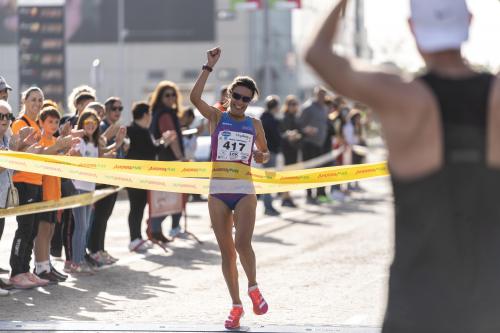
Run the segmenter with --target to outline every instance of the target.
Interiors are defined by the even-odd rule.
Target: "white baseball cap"
[[[459,49],[464,42],[468,40],[471,15],[469,11],[465,0],[410,0],[411,14],[411,21],[417,44],[421,51],[430,53],[442,51],[446,50]]]

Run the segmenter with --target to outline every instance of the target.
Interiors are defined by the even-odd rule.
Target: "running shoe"
[[[224,325],[226,329],[238,329],[240,326],[240,318],[244,316],[243,306],[236,306],[234,304],[227,319],[226,320]]]
[[[310,205],[318,205],[319,203],[317,199],[312,197],[309,197],[309,195],[306,199],[306,203]]]
[[[0,296],[7,296],[11,293],[9,291],[4,289],[0,288]]]
[[[181,234],[181,230],[180,226],[178,226],[176,227],[171,229],[169,233],[169,236],[172,238],[174,238],[180,235]]]
[[[137,238],[130,242],[129,247],[128,245],[129,251],[134,252],[140,252],[142,245],[147,241],[139,238]]]
[[[66,281],[62,279],[61,279],[57,276],[52,271],[46,272],[48,271],[45,271],[41,273],[34,273],[37,277],[41,279],[48,280],[49,282],[49,284],[57,284],[60,282]]]
[[[264,215],[271,216],[279,216],[280,214],[280,212],[273,208],[268,208],[270,209],[265,209],[264,214]]]
[[[50,268],[53,273],[60,278],[60,279],[65,281],[68,277],[68,275],[63,274],[57,270],[55,268],[52,264],[51,262],[50,264]]]
[[[321,195],[317,197],[318,202],[322,204],[329,204],[333,202],[333,200],[329,197],[325,195]]]
[[[68,260],[67,259],[64,263],[64,266],[63,271],[66,273],[71,273],[71,266],[72,262]]]
[[[112,256],[106,251],[99,251],[100,255],[109,263],[107,264],[112,264],[116,263],[119,259]]]
[[[34,288],[38,286],[38,284],[31,280],[27,274],[28,273],[22,273],[10,278],[9,282],[17,289],[29,289]]]
[[[88,263],[91,268],[93,268],[97,269],[103,266],[108,264],[108,261],[98,252],[94,253],[93,253],[86,255],[85,256],[86,262]]]
[[[341,202],[345,202],[346,200],[346,196],[344,192],[338,190],[334,190],[331,194],[332,199]]]
[[[252,301],[253,305],[253,310],[256,315],[261,315],[265,314],[268,310],[268,305],[257,286],[250,287],[248,293]]]
[[[292,199],[288,198],[282,200],[282,204],[280,204],[284,207],[297,208],[297,206],[293,201]]]
[[[0,278],[0,289],[9,290],[13,289],[14,287],[11,283],[4,279]]]
[[[96,274],[94,272],[87,263],[83,263],[79,264],[75,263],[71,263],[70,270],[69,268],[69,273],[73,275],[80,275],[85,276],[92,275]]]
[[[25,273],[31,281],[37,284],[37,286],[47,286],[50,282],[49,280],[45,279],[43,279],[32,273],[28,272]]]

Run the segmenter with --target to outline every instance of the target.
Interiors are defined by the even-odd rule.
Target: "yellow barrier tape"
[[[38,213],[52,211],[62,209],[74,208],[87,205],[90,205],[122,189],[120,188],[111,188],[109,189],[103,189],[92,192],[66,197],[56,201],[47,201],[21,205],[16,207],[4,209],[0,209],[0,218]]]
[[[37,155],[24,153],[0,151],[0,166],[5,168],[87,181],[118,186],[184,193],[202,194],[217,193],[272,193],[318,187],[371,178],[387,176],[388,172],[386,162],[371,164],[333,167],[295,171],[277,171],[252,168],[240,164],[213,162],[168,162],[76,157]],[[224,178],[231,179],[215,179],[211,177]]]

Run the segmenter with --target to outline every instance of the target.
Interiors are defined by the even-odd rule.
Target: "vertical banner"
[[[46,98],[52,99],[58,103],[65,104],[65,56],[64,1],[24,1],[20,0],[18,4],[18,35],[19,69],[19,90],[23,91],[34,84],[42,89]]]

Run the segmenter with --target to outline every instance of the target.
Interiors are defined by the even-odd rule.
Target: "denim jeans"
[[[87,235],[90,225],[91,210],[92,206],[88,204],[87,206],[83,206],[71,209],[73,213],[74,219],[74,231],[72,241],[72,261],[75,263],[82,263],[84,260],[86,251]],[[81,190],[77,189],[77,194],[89,193],[87,191]]]
[[[154,233],[158,233],[162,231],[162,223],[165,219],[168,216],[163,216],[161,217],[157,217],[151,218],[150,223],[151,231]],[[173,229],[179,226],[182,215],[183,214],[179,213],[177,214],[173,214],[172,217],[172,229]]]
[[[272,210],[274,209],[272,205],[273,201],[273,199],[272,194],[263,194],[263,199],[265,210]],[[268,162],[264,164],[263,163],[264,168],[271,168],[276,166],[276,154],[271,152],[270,153],[270,157]]]

